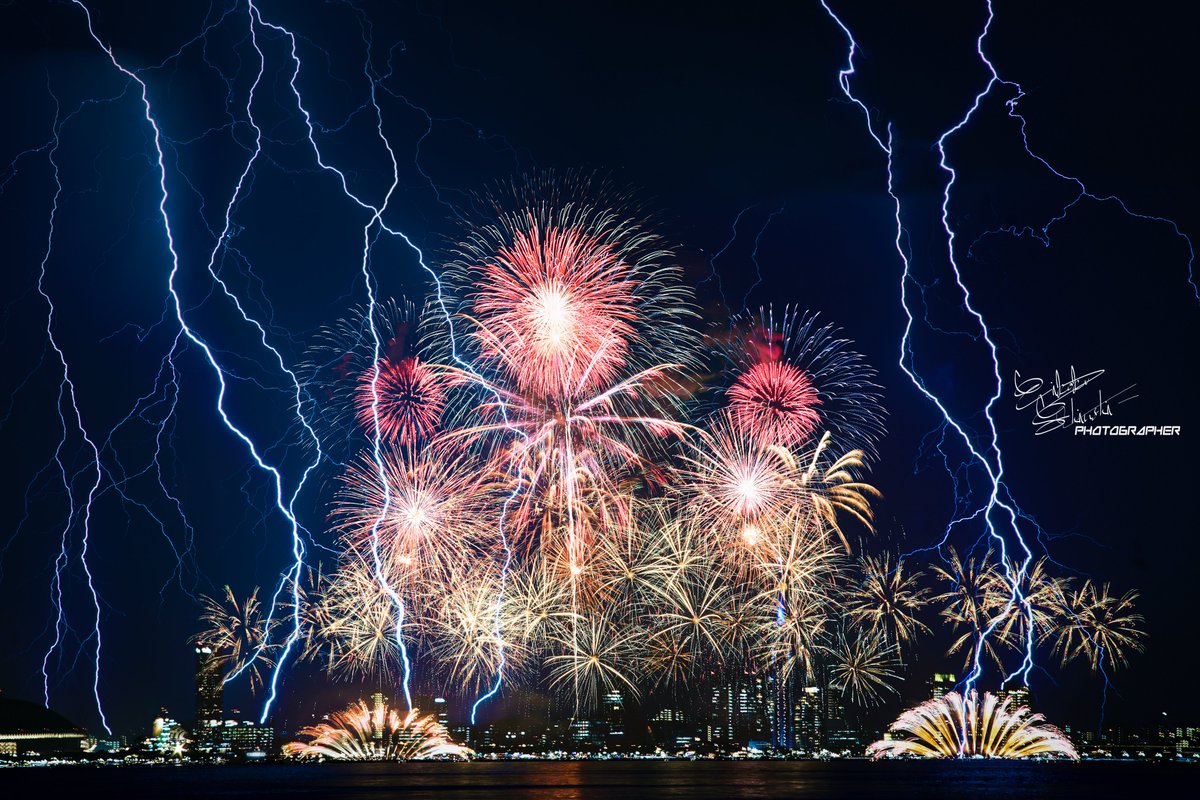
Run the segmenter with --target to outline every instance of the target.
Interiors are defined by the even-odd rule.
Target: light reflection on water
[[[329,798],[333,800],[365,800],[437,798],[572,800],[655,798],[885,798],[889,800],[953,798],[1097,798],[1123,796],[1131,799],[1190,796],[1200,778],[1200,764],[1117,762],[1053,763],[999,762],[687,762],[609,761],[605,762],[495,762],[386,764],[271,764],[243,766],[68,767],[0,770],[0,796],[13,797],[85,796],[153,797],[159,800],[189,800],[193,798]]]

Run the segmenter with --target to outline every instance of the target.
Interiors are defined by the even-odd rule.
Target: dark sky
[[[448,4],[263,3],[263,17],[299,35],[300,87],[328,160],[346,172],[354,190],[378,202],[392,175],[371,114],[364,60],[378,77],[385,129],[400,161],[401,188],[387,219],[432,256],[470,206],[470,194],[535,168],[596,170],[632,191],[676,250],[711,320],[728,307],[797,303],[839,323],[880,372],[890,419],[874,481],[885,495],[879,534],[910,550],[935,543],[955,510],[952,484],[929,438],[941,418],[899,368],[901,265],[883,155],[837,85],[848,42],[818,3],[758,4]],[[164,704],[189,717],[193,592],[271,584],[288,560],[290,540],[271,504],[268,485],[213,415],[214,379],[194,346],[177,359],[179,398],[162,440],[163,484],[177,493],[191,528],[164,497],[153,464],[157,427],[173,397],[161,362],[178,331],[166,309],[169,258],[158,212],[158,173],[138,94],[90,39],[77,5],[13,3],[0,8],[3,107],[10,110],[0,138],[0,216],[4,223],[2,446],[8,466],[0,493],[0,687],[10,696],[41,698],[41,659],[53,637],[50,581],[68,506],[55,461],[59,367],[45,335],[47,305],[36,290],[56,181],[48,157],[58,108],[59,210],[45,280],[87,428],[103,440],[141,397],[166,390],[166,400],[120,426],[103,451],[107,473],[93,510],[89,562],[103,602],[101,688],[114,727],[136,731]],[[1116,202],[1079,201],[1048,237],[979,236],[999,228],[1040,229],[1078,193],[1023,151],[1020,124],[1005,115],[1013,90],[998,86],[947,150],[959,176],[948,213],[957,233],[955,257],[996,342],[1004,392],[995,407],[1009,490],[1045,531],[1045,545],[1067,574],[1085,574],[1140,593],[1149,646],[1115,677],[1107,702],[1110,719],[1200,721],[1193,684],[1196,561],[1197,340],[1200,304],[1188,283],[1188,245],[1165,223],[1125,215]],[[1119,195],[1135,213],[1174,219],[1185,234],[1200,235],[1193,116],[1195,103],[1192,27],[1173,4],[999,3],[987,50],[1002,75],[1021,84],[1030,147],[1098,196]],[[164,135],[182,293],[197,306],[192,321],[243,376],[230,403],[264,441],[295,441],[279,371],[200,277],[250,140],[243,109],[255,65],[244,4],[91,3],[97,34],[145,78]],[[914,335],[915,365],[975,433],[992,376],[989,352],[973,333],[950,278],[934,140],[960,118],[988,77],[974,47],[987,13],[982,2],[835,4],[861,45],[854,87],[881,129],[893,123],[896,180],[913,268],[930,311]],[[221,265],[289,362],[296,363],[310,334],[364,299],[359,267],[363,215],[315,165],[290,90],[286,40],[257,28],[268,63],[255,112],[270,141],[236,217],[236,254]],[[1013,372],[1046,378],[1103,368],[1106,393],[1136,383],[1138,397],[1116,410],[1112,423],[1182,426],[1179,438],[1082,439],[1065,430],[1035,437],[1030,412],[1014,409]],[[64,594],[71,632],[50,665],[53,707],[94,727],[89,602],[79,563],[81,521],[74,521]],[[1045,654],[1033,684],[1053,720],[1095,725],[1103,683],[1082,669],[1058,670]],[[408,248],[384,240],[372,255],[385,294],[420,296],[426,280]],[[61,454],[77,494],[90,486],[85,448],[73,432]],[[298,509],[320,537],[329,468]],[[912,670],[916,678],[943,667],[941,643],[931,641]],[[298,707],[308,684],[300,676],[284,686],[283,710]],[[272,450],[294,477],[303,453]],[[968,526],[951,540],[967,548],[980,534]],[[178,570],[173,551],[193,547]]]

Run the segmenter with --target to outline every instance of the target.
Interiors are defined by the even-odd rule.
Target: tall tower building
[[[794,675],[785,679],[781,677],[779,670],[773,669],[768,676],[768,682],[771,698],[771,703],[768,709],[768,716],[772,731],[772,742],[775,748],[784,751],[792,750],[796,745],[794,707],[795,694],[794,687]]]
[[[620,689],[614,689],[604,694],[602,698],[601,715],[601,721],[605,722],[607,743],[614,746],[621,746],[625,740],[625,701],[623,693]]]
[[[996,692],[997,697],[1001,700],[1011,698],[1013,707],[1025,706],[1029,706],[1031,702],[1030,689],[1026,686],[1018,686],[1012,689],[1002,689]]]
[[[210,646],[201,644],[195,647],[196,665],[195,683],[196,687],[196,719],[193,736],[198,749],[210,748],[215,745],[223,719],[223,679],[221,667],[222,659]]]
[[[818,686],[804,686],[796,688],[794,711],[794,747],[810,753],[816,752],[824,747],[824,713],[822,688]]]
[[[956,675],[949,673],[935,673],[930,683],[931,697],[934,699],[939,699],[949,692],[954,691],[956,684]]]
[[[439,696],[433,699],[433,707],[435,716],[438,723],[448,730],[449,725],[447,700],[443,697]]]
[[[383,721],[385,717],[387,699],[381,691],[376,691],[372,696],[373,703],[372,712],[372,738],[377,741],[383,741]]]

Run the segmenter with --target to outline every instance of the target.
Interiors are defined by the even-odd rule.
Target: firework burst
[[[780,315],[770,307],[741,315],[732,321],[731,334],[721,352],[731,366],[734,379],[726,394],[730,411],[746,435],[771,444],[793,447],[807,443],[818,430],[829,432],[838,451],[861,450],[871,461],[877,456],[874,447],[883,432],[883,411],[879,386],[874,383],[875,372],[833,324],[819,325],[816,316],[785,307]]]
[[[482,399],[475,410],[476,421],[457,431],[461,437],[492,439],[497,471],[515,481],[512,525],[528,547],[565,549],[571,568],[584,561],[595,537],[629,522],[628,486],[635,483],[661,483],[665,474],[659,465],[666,443],[682,435],[680,378],[696,362],[696,336],[686,324],[692,314],[689,296],[655,237],[619,213],[586,203],[550,201],[520,189],[515,192],[518,211],[498,210],[494,223],[476,228],[459,248],[447,274],[463,288],[463,322],[480,371],[462,373],[462,381],[474,384]]]
[[[739,375],[727,393],[730,415],[739,428],[758,441],[788,446],[799,444],[807,440],[820,424],[821,420],[818,409],[822,402],[808,375],[791,364],[778,361],[769,361],[752,365]]]
[[[408,446],[413,446],[433,436],[439,424],[447,402],[447,378],[445,374],[423,362],[416,356],[404,356],[397,359],[389,356],[378,361],[376,366],[368,367],[359,377],[354,399],[357,420],[364,430],[372,431],[377,421],[381,439]]]
[[[402,649],[397,638],[397,609],[393,599],[379,583],[369,557],[349,548],[322,593],[310,618],[319,621],[320,627],[310,634],[308,641],[309,658],[323,660],[329,674],[350,679],[362,678],[392,683],[401,670]],[[413,627],[411,616],[406,622],[406,627]]]
[[[882,702],[885,693],[899,694],[892,684],[900,678],[896,670],[899,664],[897,647],[880,633],[849,635],[845,629],[838,631],[832,642],[825,649],[830,677],[830,686],[840,691],[853,702],[861,706],[876,705]]]
[[[364,457],[347,469],[335,509],[335,529],[349,548],[369,552],[375,538],[388,579],[401,586],[414,581],[445,582],[446,576],[468,561],[495,528],[496,486],[472,452],[443,437],[417,449],[397,448],[384,453],[382,478],[373,457]]]
[[[879,635],[895,645],[898,652],[900,647],[912,645],[919,634],[928,633],[931,629],[917,616],[929,602],[929,590],[920,585],[920,573],[906,573],[903,559],[893,563],[890,554],[879,556],[865,556],[859,560],[860,579],[853,583],[846,602],[846,612],[855,623],[871,635]]]
[[[594,708],[603,693],[623,688],[634,696],[638,695],[637,680],[641,657],[641,646],[646,633],[632,626],[623,626],[603,617],[593,617],[583,621],[580,625],[551,637],[552,644],[556,645],[556,652],[545,659],[551,688],[570,691],[580,709]]]
[[[411,444],[433,434],[449,402],[449,387],[445,376],[422,358],[420,345],[422,321],[415,303],[390,300],[376,304],[373,321],[364,307],[351,308],[347,316],[316,333],[298,370],[314,402],[313,417],[325,432],[321,439],[338,452],[345,448],[351,451],[374,438],[375,424],[371,386],[378,365],[379,426],[382,437]],[[383,345],[377,360],[371,328],[373,322]]]
[[[441,607],[431,620],[430,633],[433,640],[433,657],[446,669],[446,685],[476,690],[493,678],[504,657],[515,677],[525,651],[511,634],[514,627],[512,616],[513,598],[501,594],[498,572],[486,564],[459,574],[443,588]]]
[[[687,506],[705,528],[725,543],[730,558],[736,562],[743,561],[806,500],[802,485],[795,478],[794,461],[786,450],[747,436],[728,415],[717,415],[707,430],[700,431],[692,439],[677,488],[682,504]]]
[[[209,646],[219,659],[214,665],[225,670],[225,677],[235,673],[246,673],[252,692],[263,686],[263,674],[274,666],[274,654],[280,645],[269,640],[273,622],[264,616],[256,587],[244,601],[239,602],[230,587],[225,585],[223,599],[200,595],[203,606],[201,621],[207,627],[192,639],[197,646]]]
[[[1099,670],[1106,657],[1112,666],[1126,666],[1131,653],[1142,651],[1145,634],[1141,627],[1143,617],[1133,611],[1138,592],[1130,591],[1118,597],[1111,594],[1109,583],[1099,584],[1087,579],[1079,588],[1066,595],[1062,621],[1054,630],[1045,632],[1043,638],[1054,638],[1054,649],[1064,664],[1077,657],[1086,660],[1094,671]]]
[[[970,557],[964,561],[952,546],[948,551],[945,565],[933,564],[932,572],[944,590],[930,599],[933,604],[941,606],[940,615],[959,634],[947,651],[952,654],[960,652],[964,654],[964,666],[971,664],[974,658],[974,647],[982,646],[986,655],[997,665],[1003,665],[1004,654],[1016,643],[1011,636],[1013,630],[997,627],[998,632],[986,637],[981,635],[1005,613],[1007,598],[1000,598],[995,589],[1004,584],[1004,578],[990,551],[981,557]]]

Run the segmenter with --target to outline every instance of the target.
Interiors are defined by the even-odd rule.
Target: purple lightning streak
[[[244,319],[258,327],[263,345],[275,355],[281,367],[293,380],[296,390],[296,414],[317,443],[317,454],[313,461],[303,472],[292,493],[285,500],[284,479],[280,469],[264,461],[254,440],[231,420],[225,408],[226,384],[226,371],[217,360],[211,347],[186,321],[181,298],[175,286],[181,263],[175,245],[170,216],[165,208],[169,198],[161,129],[154,116],[146,82],[116,59],[111,47],[105,44],[95,32],[90,11],[80,0],[72,0],[84,11],[89,35],[106,54],[115,68],[139,86],[145,119],[152,129],[159,178],[160,200],[158,206],[171,259],[168,287],[180,331],[202,351],[219,383],[216,408],[226,428],[244,443],[257,466],[272,477],[275,489],[275,504],[290,526],[295,560],[292,567],[286,572],[276,592],[276,599],[284,586],[291,582],[294,600],[299,600],[299,584],[305,549],[299,534],[300,528],[294,512],[294,505],[309,475],[321,459],[320,444],[303,414],[300,383],[286,367],[279,352],[268,344],[264,328],[248,316],[228,289],[215,274],[212,259],[209,265],[209,272],[227,295],[233,299]],[[283,663],[300,634],[298,601],[293,607],[294,626],[289,636],[272,681],[271,691],[260,720],[265,720],[275,696],[277,679]],[[218,250],[227,236],[231,224],[230,215],[242,188],[242,184],[257,154],[257,148],[238,183],[226,212],[226,226],[217,244]],[[259,79],[263,71],[260,63]]]
[[[62,367],[62,375],[56,409],[62,424],[62,435],[53,457],[60,470],[69,501],[67,519],[62,532],[60,553],[56,559],[52,589],[52,601],[56,608],[55,637],[43,660],[44,693],[45,705],[50,705],[48,661],[61,642],[64,619],[62,588],[62,572],[68,562],[68,537],[77,510],[72,489],[75,480],[68,475],[60,454],[68,436],[68,424],[63,409],[64,396],[69,399],[76,427],[93,455],[89,466],[95,470],[95,478],[88,492],[83,511],[83,527],[79,559],[95,609],[95,651],[93,681],[93,692],[102,726],[107,733],[112,734],[103,709],[99,691],[102,639],[100,631],[100,602],[91,571],[87,563],[92,505],[103,476],[99,450],[84,425],[67,359],[54,334],[54,304],[44,286],[47,266],[52,252],[57,215],[62,186],[56,155],[58,147],[59,106],[56,98],[55,133],[54,142],[49,151],[49,162],[52,168],[55,186],[45,253],[40,264],[37,290],[47,304],[47,338]]]
[[[1114,202],[1130,217],[1167,224],[1188,246],[1188,282],[1199,300],[1200,294],[1193,277],[1194,251],[1192,243],[1175,222],[1166,218],[1134,212],[1116,195],[1099,196],[1089,191],[1081,179],[1062,173],[1030,148],[1026,119],[1016,109],[1025,92],[1018,83],[1001,78],[983,47],[995,16],[991,0],[986,0],[987,20],[976,42],[976,52],[991,77],[960,120],[936,139],[940,167],[948,176],[943,193],[941,222],[947,238],[948,261],[962,295],[963,306],[974,318],[980,333],[967,335],[988,345],[995,382],[993,392],[981,410],[990,431],[990,442],[985,449],[989,459],[975,447],[971,437],[917,374],[911,340],[914,317],[906,294],[910,280],[921,293],[924,304],[924,289],[910,273],[910,259],[905,247],[906,232],[901,219],[901,202],[894,188],[892,137],[889,125],[886,141],[876,132],[868,107],[851,92],[850,81],[855,72],[854,57],[858,48],[851,32],[824,0],[821,5],[844,33],[850,44],[847,67],[839,71],[839,82],[844,94],[864,112],[869,133],[887,156],[888,191],[895,203],[896,247],[904,266],[901,284],[901,300],[907,319],[901,343],[900,366],[921,392],[936,405],[944,418],[938,449],[954,483],[956,510],[940,542],[923,550],[939,550],[957,526],[983,517],[987,535],[998,543],[1001,563],[1012,591],[1002,613],[982,631],[974,649],[972,668],[964,683],[969,692],[982,674],[981,656],[986,638],[992,634],[1002,619],[1019,607],[1026,620],[1025,655],[1017,668],[1003,678],[1002,686],[1019,677],[1027,685],[1033,664],[1033,609],[1018,584],[1026,577],[1033,555],[1019,529],[1018,518],[1032,525],[1044,547],[1045,533],[1032,516],[1021,510],[1004,482],[1004,465],[992,409],[1002,390],[996,347],[981,314],[974,307],[954,254],[956,232],[949,219],[950,195],[958,177],[946,154],[946,142],[967,125],[997,84],[1012,89],[1016,95],[1006,102],[1009,116],[1019,120],[1022,143],[1027,154],[1060,179],[1073,183],[1078,190],[1074,199],[1042,227],[1009,228],[986,232],[983,236],[1004,232],[1017,236],[1029,235],[1049,246],[1049,230],[1085,198],[1098,202]],[[971,491],[963,498],[960,491],[958,470],[952,470],[944,448],[947,430],[952,427],[969,450],[972,464],[976,462],[984,468],[991,488],[986,502],[971,510]],[[1002,534],[993,515],[997,516],[1005,532],[1010,530],[1024,556],[1009,557],[1007,536]],[[1101,668],[1106,698],[1109,675]]]
[[[294,65],[289,84],[305,124],[308,139],[319,167],[336,175],[344,195],[370,215],[363,228],[363,256],[361,267],[368,298],[368,312],[375,364],[371,381],[373,430],[372,457],[384,496],[384,503],[371,528],[372,556],[376,579],[396,608],[395,638],[401,653],[403,672],[402,687],[407,704],[411,709],[411,664],[402,631],[406,608],[400,592],[386,579],[379,553],[379,528],[390,507],[391,493],[382,456],[382,439],[379,429],[378,404],[379,357],[383,345],[375,320],[375,280],[370,268],[370,255],[373,243],[372,230],[376,228],[402,241],[416,256],[420,267],[431,277],[436,287],[436,302],[448,327],[452,360],[485,387],[489,384],[459,352],[453,318],[448,308],[440,275],[426,263],[423,251],[403,232],[386,224],[384,214],[399,183],[399,165],[394,151],[383,129],[383,112],[377,97],[377,88],[382,79],[372,74],[369,67],[369,52],[371,41],[368,31],[364,31],[364,40],[368,47],[368,60],[363,66],[370,88],[370,104],[375,114],[377,133],[388,153],[392,168],[392,180],[381,204],[375,205],[352,192],[344,172],[325,161],[317,141],[314,123],[296,83],[302,67],[295,34],[287,28],[264,19],[252,0],[248,0],[252,13],[259,24],[287,38],[290,45],[290,57]],[[519,488],[505,501],[498,526],[498,531],[505,554],[496,609],[498,664],[496,681],[490,690],[479,698],[472,707],[472,721],[480,704],[497,693],[502,683],[505,658],[499,623],[506,577],[512,556],[504,525],[509,507]],[[504,421],[508,422],[506,407],[500,396],[496,394]],[[526,435],[509,426],[515,432]]]
[[[869,133],[886,155],[887,189],[895,204],[896,248],[903,265],[900,290],[906,321],[900,344],[899,365],[920,392],[937,407],[946,424],[958,434],[971,456],[985,471],[990,486],[986,501],[970,513],[958,516],[949,523],[940,542],[930,549],[940,549],[956,526],[982,518],[988,536],[997,542],[1000,562],[1011,590],[1003,611],[982,630],[973,652],[972,668],[964,683],[966,693],[973,689],[983,672],[981,660],[985,642],[1002,620],[1019,607],[1027,620],[1024,658],[1016,669],[1004,677],[1002,685],[1019,676],[1026,683],[1033,665],[1033,609],[1020,588],[1034,557],[1018,526],[1019,511],[1004,481],[1004,465],[992,409],[1002,390],[997,351],[982,314],[973,306],[969,289],[963,280],[954,255],[955,232],[949,221],[950,192],[957,178],[945,155],[945,140],[967,125],[994,82],[989,81],[960,120],[938,138],[939,167],[949,175],[943,194],[942,223],[947,235],[948,260],[961,293],[963,307],[975,320],[990,355],[995,388],[981,411],[990,431],[990,441],[985,448],[978,448],[972,436],[948,409],[942,399],[927,387],[916,368],[912,340],[912,331],[915,320],[908,298],[908,283],[912,281],[910,259],[905,247],[906,232],[901,218],[902,204],[894,185],[893,158],[893,134],[889,124],[885,140],[876,133],[868,108],[851,92],[851,78],[855,73],[854,58],[858,47],[850,30],[825,2],[821,5],[847,37],[850,45],[847,66],[839,72],[839,82],[844,94],[864,112]],[[1009,556],[1008,531],[1012,534],[1021,554],[1019,564]],[[985,38],[988,28],[986,24],[978,40]]]
[[[782,204],[779,208],[769,214],[756,235],[751,254],[751,259],[756,271],[756,280],[746,290],[741,304],[742,308],[747,307],[750,296],[753,292],[764,280],[761,267],[758,258],[758,253],[761,241],[772,221],[783,213],[786,206]]]
[[[711,281],[715,281],[718,293],[724,306],[727,310],[731,308],[725,297],[723,282],[721,277],[717,270],[715,262],[734,244],[738,236],[738,227],[743,216],[755,206],[751,205],[743,208],[737,213],[731,226],[730,238],[709,258],[710,273],[698,283],[697,288]]]
[[[1033,151],[1029,142],[1027,127],[1028,121],[1018,110],[1018,106],[1025,93],[1021,85],[1017,82],[1002,78],[984,50],[984,42],[994,17],[993,0],[985,0],[987,8],[987,19],[982,33],[977,40],[976,53],[989,72],[990,78],[983,92],[977,99],[976,104],[996,85],[1008,87],[1016,94],[1005,102],[1008,116],[1019,121],[1019,127],[1024,151],[1056,177],[1075,185],[1077,194],[1059,213],[1040,226],[1010,226],[985,232],[977,238],[976,242],[990,235],[1004,233],[1017,237],[1029,236],[1039,241],[1047,248],[1050,244],[1049,230],[1069,215],[1069,211],[1085,199],[1099,203],[1114,202],[1128,217],[1164,224],[1171,228],[1173,234],[1184,242],[1188,250],[1187,279],[1195,297],[1200,303],[1200,287],[1196,282],[1194,274],[1195,250],[1191,238],[1182,231],[1177,222],[1169,218],[1132,211],[1122,198],[1114,194],[1098,195],[1090,192],[1081,178],[1063,173],[1052,165],[1047,159]],[[960,125],[946,134],[955,132]],[[971,256],[971,247],[966,255]]]
[[[730,249],[738,239],[740,225],[744,216],[758,205],[757,204],[743,207],[736,215],[732,223],[729,237],[725,242],[709,259],[710,273],[697,283],[697,287],[702,286],[710,281],[714,282],[721,302],[727,311],[735,314],[746,308],[751,294],[764,280],[760,263],[758,259],[758,252],[763,237],[773,221],[784,212],[786,205],[782,205],[767,215],[754,238],[750,257],[755,269],[755,279],[745,291],[738,307],[731,306],[725,295],[724,284],[716,266],[716,261]]]

